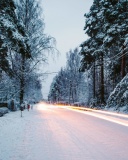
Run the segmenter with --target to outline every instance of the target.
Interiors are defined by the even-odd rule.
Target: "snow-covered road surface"
[[[99,118],[91,116],[90,115],[72,111],[65,108],[53,106],[46,106],[43,104],[39,104],[34,109],[29,111],[29,113],[26,109],[23,113],[23,117],[20,117],[20,111],[8,113],[4,117],[0,117],[0,160],[128,160],[128,127],[118,124]]]
[[[121,124],[119,125],[127,126],[128,128],[128,115],[126,114],[117,113],[108,111],[99,110],[91,109],[83,107],[78,107],[70,106],[66,108],[72,110],[73,110],[78,112],[90,115],[96,117],[106,120],[116,123]]]

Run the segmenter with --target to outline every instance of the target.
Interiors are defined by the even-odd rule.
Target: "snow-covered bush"
[[[119,110],[124,107],[126,108],[124,109],[128,111],[128,73],[122,80],[121,82],[117,84],[116,88],[114,90],[110,95],[107,102],[107,106],[108,108],[112,107],[116,110]]]
[[[9,112],[8,108],[6,107],[1,107],[0,109],[0,113],[5,114]]]

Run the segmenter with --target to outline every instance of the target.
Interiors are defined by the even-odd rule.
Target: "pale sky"
[[[85,24],[85,19],[84,14],[89,12],[89,10],[92,4],[93,4],[93,0],[44,0],[42,1],[45,26],[45,33],[49,34],[50,35],[56,39],[56,48],[59,50],[60,54],[58,58],[55,58],[54,62],[51,57],[50,59],[49,57],[49,66],[45,66],[47,71],[51,73],[52,72],[56,72],[60,71],[61,67],[65,66],[66,64],[66,54],[70,49],[74,49],[80,45],[81,43],[87,39],[87,37],[85,34],[83,29]],[[46,99],[50,88],[50,85],[55,74],[49,74],[48,79],[47,77],[46,82],[43,82],[43,97]]]

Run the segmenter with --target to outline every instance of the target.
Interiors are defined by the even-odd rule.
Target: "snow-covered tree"
[[[128,20],[127,21],[128,15],[128,1],[126,0],[114,0],[116,1],[110,0],[94,0],[93,4],[90,9],[89,13],[85,15],[86,20],[84,29],[86,34],[89,36],[88,40],[87,40],[81,44],[81,49],[80,53],[82,56],[80,71],[84,71],[86,70],[91,71],[92,75],[93,97],[94,98],[98,99],[99,103],[104,103],[108,97],[109,94],[116,85],[121,79],[121,74],[119,73],[122,73],[122,78],[127,72],[127,63],[128,65],[126,48],[126,42],[128,30],[127,24]],[[112,87],[109,86],[112,85]]]
[[[104,25],[104,29],[106,34],[103,41],[104,41],[104,45],[109,46],[107,47],[116,46],[120,48],[121,48],[122,52],[120,54],[118,49],[118,57],[120,61],[119,60],[120,65],[120,69],[122,77],[123,78],[126,74],[127,73],[126,68],[128,62],[126,62],[126,56],[124,52],[124,49],[123,44],[126,38],[126,34],[128,33],[128,1],[126,0],[118,0],[114,1],[110,0],[103,0],[104,12],[104,19],[105,24]],[[113,56],[115,56],[114,54]]]
[[[41,16],[42,12],[42,8],[40,6],[39,2],[35,0],[19,0],[17,3],[17,13],[18,17],[25,27],[26,31],[27,31],[29,40],[31,55],[32,55],[32,59],[26,59],[23,57],[21,57],[21,61],[22,71],[20,76],[21,92],[21,102],[24,98],[24,97],[26,85],[28,85],[30,84],[25,82],[28,82],[28,78],[35,72],[37,72],[39,66],[47,61],[46,51],[52,50],[53,48],[53,43],[54,39],[50,36],[49,36],[44,33],[44,27],[45,25],[44,20]]]
[[[43,16],[42,18],[43,13],[43,9],[42,9],[40,4],[39,1],[33,0],[19,0],[19,3],[17,3],[17,11],[19,19],[21,20],[24,25],[26,30],[28,34],[30,47],[31,53],[33,58],[31,63],[32,67],[36,67],[39,62],[39,64],[43,62],[43,63],[47,61],[46,51],[53,51],[54,49],[53,45],[55,40],[54,38],[44,33],[45,24],[44,21]]]
[[[8,55],[9,50],[11,50],[15,51],[20,54],[25,56],[26,58],[30,57],[29,49],[28,44],[28,38],[23,25],[21,24],[17,18],[15,11],[16,7],[14,1],[12,0],[5,0],[7,1],[1,0],[0,3],[0,65],[1,69],[5,71],[7,73],[11,75],[12,75],[11,69],[9,64]]]
[[[77,48],[73,50],[70,50],[67,54],[67,63],[65,69],[61,69],[59,73],[55,76],[51,85],[49,95],[49,100],[60,101],[65,101],[69,103],[79,102],[83,102],[87,101],[85,95],[87,95],[86,89],[87,87],[85,82],[85,78],[83,73],[79,72],[80,62],[79,50]]]
[[[121,82],[117,84],[116,88],[114,90],[110,95],[107,102],[107,107],[110,108],[110,107],[115,109],[116,110],[121,110],[122,107],[124,109],[122,110],[128,111],[128,73],[121,81]]]
[[[104,23],[103,22],[104,18],[103,14],[104,12],[102,4],[102,0],[96,1],[98,0],[94,0],[93,4],[90,9],[90,12],[87,14],[85,14],[86,21],[85,22],[85,26],[84,28],[85,32],[89,37],[90,38],[81,44],[81,49],[80,54],[81,54],[83,58],[82,58],[80,70],[82,71],[91,69],[92,74],[93,92],[93,99],[95,99],[97,95],[97,94],[99,95],[99,99],[98,97],[100,103],[104,103],[105,102],[104,95],[104,57],[106,53],[104,48],[103,45],[103,39],[105,35],[103,28]],[[100,68],[100,72],[99,76],[100,76],[99,90],[97,90],[96,85],[96,77],[97,67],[99,71],[99,66]],[[99,93],[97,93],[98,91]]]

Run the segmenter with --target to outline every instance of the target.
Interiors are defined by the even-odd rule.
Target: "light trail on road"
[[[80,107],[68,106],[60,105],[56,105],[48,104],[44,102],[40,102],[42,103],[39,103],[37,109],[40,110],[45,110],[49,108],[53,109],[57,107],[58,108],[64,108],[75,111],[81,113],[96,117],[102,119],[115,123],[128,127],[128,120],[126,120],[118,118],[119,117],[128,118],[128,115],[121,114],[117,113],[114,113],[106,111],[102,111],[88,108]],[[118,116],[116,117],[113,116]]]
[[[102,111],[104,110],[100,111],[102,110],[91,109],[91,108],[80,107],[68,106],[70,107],[82,110],[92,111],[93,112],[102,113],[110,115],[118,116],[121,117],[128,118],[128,115],[119,113],[116,113],[108,111]]]
[[[76,111],[77,112],[78,112],[92,116],[102,119],[112,122],[125,126],[128,126],[128,120],[125,120],[117,118],[111,116],[111,117],[106,115],[94,113],[95,112],[83,111],[76,109],[67,108],[67,109]],[[99,111],[98,113],[107,113],[105,112]],[[116,115],[114,114],[110,114],[112,113],[108,114],[109,115]],[[91,111],[93,111],[92,109]],[[124,117],[126,117],[125,115]]]

